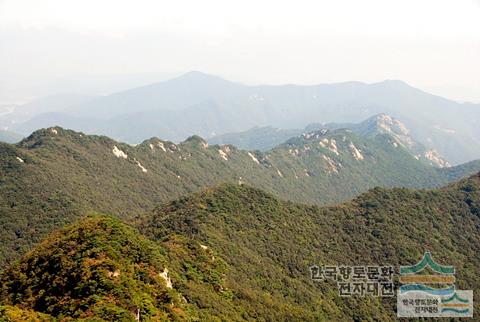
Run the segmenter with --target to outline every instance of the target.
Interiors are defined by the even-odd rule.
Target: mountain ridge
[[[207,138],[214,135],[247,130],[255,126],[270,126],[284,128],[302,128],[313,122],[358,122],[379,113],[386,113],[404,122],[410,129],[415,140],[438,151],[454,165],[480,157],[480,133],[477,129],[480,118],[479,105],[463,104],[429,94],[398,81],[389,81],[371,84],[347,83],[304,86],[296,85],[273,86],[269,85],[251,86],[239,84],[206,74],[192,73],[167,81],[114,94],[90,101],[76,110],[57,111],[56,115],[40,115],[28,122],[16,124],[12,129],[24,135],[40,127],[49,127],[56,124],[93,134],[104,134],[123,141],[137,143],[146,137],[158,136],[176,142],[181,141],[195,133]]]
[[[449,167],[450,163],[439,155],[437,151],[433,149],[429,149],[422,144],[415,141],[406,125],[400,121],[384,113],[380,113],[369,118],[359,123],[333,123],[321,124],[313,123],[308,125],[303,129],[281,129],[269,127],[261,128],[256,127],[244,132],[227,134],[222,136],[215,137],[208,140],[214,144],[233,144],[245,149],[255,149],[267,151],[295,136],[297,136],[314,131],[319,131],[325,129],[331,130],[346,129],[350,130],[360,135],[368,137],[374,137],[380,134],[388,134],[392,136],[396,142],[395,144],[399,144],[409,151],[415,158],[426,162],[431,165],[439,167]]]
[[[309,137],[300,137],[266,153],[258,151],[244,151],[228,145],[210,145],[197,135],[179,144],[154,138],[146,140],[141,144],[133,146],[113,140],[105,136],[92,136],[56,127],[37,131],[16,145],[0,144],[0,223],[1,239],[0,262],[10,261],[27,251],[47,233],[53,229],[70,223],[84,214],[93,211],[116,215],[123,219],[131,218],[151,209],[158,204],[221,182],[245,183],[270,192],[284,199],[305,203],[328,204],[346,200],[374,186],[424,188],[441,186],[480,170],[480,161],[452,168],[437,169],[417,160],[401,147],[395,147],[390,136],[384,135],[373,138],[365,138],[344,130],[335,130]]]

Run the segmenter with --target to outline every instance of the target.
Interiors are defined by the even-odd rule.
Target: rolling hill
[[[369,320],[396,321],[395,299],[378,297],[341,297],[332,281],[312,281],[309,268],[312,264],[327,265],[387,265],[398,266],[417,262],[427,248],[439,262],[455,266],[458,288],[480,292],[480,279],[478,275],[480,235],[480,173],[469,178],[437,190],[384,189],[376,188],[346,203],[332,207],[308,206],[280,200],[268,193],[245,185],[225,184],[183,197],[138,217],[132,222],[134,229],[110,216],[92,215],[53,234],[1,274],[0,314],[15,322],[14,316],[36,316],[48,321],[60,318],[86,318],[104,321],[134,321],[139,314],[142,320],[277,321],[356,321]]]
[[[177,289],[183,278],[186,287],[196,287],[211,294],[213,300],[228,300],[228,294],[223,295],[211,289],[216,285],[222,287],[223,264],[221,260],[212,263],[209,257],[192,251],[192,242],[181,238],[162,243],[154,243],[138,233],[138,231],[110,216],[92,215],[53,234],[22,259],[4,273],[1,279],[0,296],[2,304],[12,304],[8,306],[0,306],[0,318],[7,317],[9,321],[21,321],[26,317],[36,316],[40,321],[68,320],[70,318],[92,321],[135,321],[134,316],[140,316],[142,321],[166,321],[209,320],[197,305],[188,303],[186,299]],[[201,274],[202,280],[193,280],[185,275],[181,275],[182,265],[188,265],[198,269],[197,274]],[[171,278],[176,280],[176,289],[172,288]],[[196,251],[201,248],[196,244]]]
[[[476,271],[480,260],[477,250],[479,245],[480,176],[476,175],[468,179],[438,190],[422,191],[403,189],[386,190],[377,188],[349,202],[334,207],[320,208],[282,202],[270,195],[258,190],[243,186],[223,186],[181,199],[158,209],[153,218],[148,216],[143,230],[150,238],[161,240],[171,231],[186,235],[217,252],[231,268],[226,279],[237,299],[239,307],[247,307],[248,317],[268,317],[273,320],[322,320],[355,321],[368,319],[385,321],[396,320],[393,301],[371,297],[339,298],[334,287],[326,282],[316,283],[311,281],[308,269],[313,263],[331,265],[392,265],[397,267],[405,263],[417,262],[425,250],[430,250],[439,261],[456,267],[458,288],[480,291],[480,280]]]

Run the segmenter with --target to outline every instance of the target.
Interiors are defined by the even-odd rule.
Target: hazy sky
[[[0,0],[0,69],[3,77],[45,79],[83,75],[158,73],[171,73],[199,70],[246,83],[298,83],[307,84],[355,80],[369,82],[391,79],[401,79],[415,86],[458,100],[480,101],[480,0],[340,0],[320,1],[244,0],[240,1],[214,0]]]

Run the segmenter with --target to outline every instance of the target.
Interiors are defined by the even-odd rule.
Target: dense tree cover
[[[157,246],[136,234],[134,230],[109,217],[92,216],[73,226],[55,233],[25,256],[23,260],[10,267],[1,280],[1,296],[4,303],[49,314],[60,319],[66,317],[79,318],[98,317],[113,321],[129,321],[138,309],[142,316],[151,317],[159,320],[178,319],[184,312],[172,310],[170,303],[176,303],[176,307],[181,308],[181,298],[174,292],[167,289],[165,281],[159,274],[165,268],[165,257]]]
[[[475,171],[480,165],[473,163],[468,166],[445,170],[435,169],[416,160],[401,148],[393,146],[389,136],[364,138],[344,130],[320,133],[311,137],[300,137],[267,152],[243,151],[230,146],[207,146],[205,141],[198,137],[193,137],[178,145],[157,139],[150,139],[137,146],[122,144],[102,136],[90,136],[56,127],[37,131],[17,145],[0,144],[0,264],[7,262],[26,252],[49,232],[72,222],[90,211],[112,214],[127,220],[137,215],[151,210],[158,204],[197,190],[223,182],[242,182],[263,189],[288,200],[319,204],[332,203],[352,197],[374,186],[436,187]],[[359,150],[364,158],[360,160],[352,153],[351,143]],[[321,144],[321,140],[329,140],[329,145]],[[116,147],[118,157],[112,152]],[[332,140],[336,142],[333,149]]]
[[[3,322],[21,321],[36,322],[50,322],[54,320],[52,316],[45,314],[26,309],[22,309],[18,307],[14,306],[0,306],[0,321]]]
[[[154,243],[141,235],[133,228],[110,216],[91,215],[74,224],[54,233],[6,270],[0,278],[0,319],[7,321],[51,321],[56,320],[133,321],[138,314],[142,321],[163,321],[180,320],[209,321],[215,316],[219,319],[228,315],[235,315],[236,309],[232,301],[232,292],[225,287],[226,263],[209,249],[195,241],[173,233],[160,242]]]
[[[426,191],[374,189],[350,202],[334,207],[307,206],[278,200],[270,194],[247,186],[227,184],[176,200],[136,219],[134,223],[149,240],[130,227],[109,216],[93,215],[54,234],[5,271],[1,278],[2,317],[18,322],[26,315],[33,320],[44,321],[48,318],[83,318],[103,320],[133,320],[137,307],[145,320],[181,319],[202,320],[252,320],[279,321],[336,320],[340,321],[375,320],[395,320],[393,300],[368,298],[340,298],[333,283],[311,281],[307,267],[313,263],[339,265],[358,264],[390,264],[396,266],[416,262],[427,248],[438,261],[456,266],[458,288],[480,290],[480,280],[477,275],[480,258],[478,254],[480,218],[480,175],[468,179],[439,190]],[[168,290],[165,280],[160,275],[167,267],[173,288]]]
[[[179,232],[215,249],[229,265],[230,269],[227,278],[227,286],[231,288],[236,300],[247,318],[273,320],[329,320],[350,321],[371,320],[384,321],[395,320],[395,300],[368,298],[339,298],[334,285],[327,283],[315,283],[310,280],[308,268],[311,264],[350,265],[392,265],[396,267],[417,262],[421,258],[424,251],[429,250],[439,262],[456,266],[457,288],[462,289],[473,289],[475,293],[480,291],[479,265],[480,225],[480,175],[439,190],[419,191],[404,189],[387,190],[376,188],[350,202],[338,206],[321,208],[280,201],[268,193],[245,186],[226,185],[189,197],[181,199],[157,210],[153,217],[147,215],[142,230],[151,238],[160,240],[173,231]],[[476,303],[475,315],[479,307]]]
[[[480,173],[470,178],[438,190],[374,189],[349,202],[333,207],[308,206],[280,200],[268,193],[245,185],[226,184],[178,199],[136,218],[132,223],[136,229],[126,225],[110,216],[93,215],[53,234],[20,260],[12,265],[1,274],[0,315],[20,322],[22,316],[32,316],[33,321],[47,318],[44,314],[60,319],[79,318],[113,321],[134,319],[135,308],[139,308],[144,320],[182,319],[205,321],[395,321],[395,299],[367,297],[341,298],[334,283],[311,281],[308,267],[313,264],[354,265],[406,265],[418,262],[425,250],[429,250],[438,262],[456,266],[457,288],[480,292],[480,279],[478,275],[480,235]],[[161,275],[166,267],[172,283],[171,290]],[[474,306],[477,315],[479,306]]]

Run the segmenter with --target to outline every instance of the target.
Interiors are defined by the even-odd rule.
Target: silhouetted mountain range
[[[23,123],[11,125],[10,129],[25,135],[39,128],[57,125],[94,134],[102,134],[131,143],[138,143],[146,137],[156,136],[177,142],[195,134],[208,138],[215,135],[248,130],[253,127],[303,128],[311,123],[351,122],[356,123],[374,115],[385,113],[403,122],[410,130],[413,138],[430,149],[435,149],[451,163],[456,164],[480,158],[480,105],[462,104],[423,92],[400,81],[388,81],[372,84],[356,82],[306,86],[291,85],[275,86],[247,86],[198,72],[190,72],[178,78],[93,99],[73,107],[68,106],[45,115],[38,115]]]

